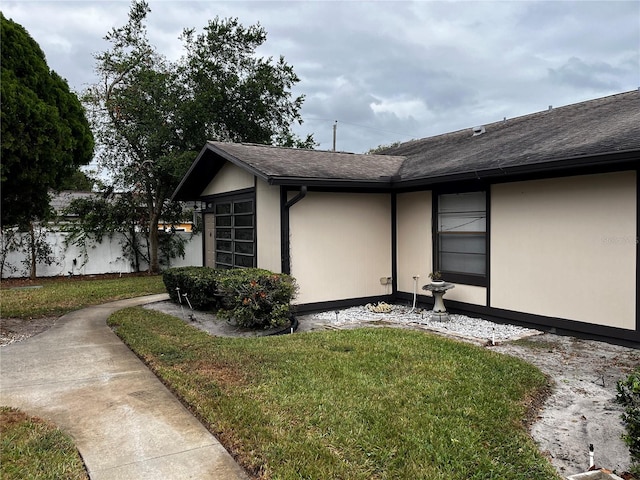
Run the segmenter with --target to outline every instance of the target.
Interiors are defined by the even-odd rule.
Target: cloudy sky
[[[259,22],[268,32],[267,42],[259,49],[260,56],[283,56],[301,78],[293,93],[306,95],[302,113],[304,124],[295,131],[302,136],[312,132],[321,149],[332,149],[332,126],[337,120],[337,150],[363,152],[377,146],[444,133],[547,109],[549,105],[559,106],[640,88],[640,1],[383,1],[208,1],[150,0],[151,11],[147,22],[150,39],[163,55],[175,60],[181,53],[180,33],[184,27],[202,28],[212,17],[237,17],[245,27]],[[78,92],[95,82],[93,53],[109,48],[103,37],[112,27],[126,24],[130,1],[69,1],[3,0],[0,7],[5,16],[24,26],[45,52],[49,66],[68,81],[72,89]]]

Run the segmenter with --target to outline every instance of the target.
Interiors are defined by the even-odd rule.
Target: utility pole
[[[336,151],[336,142],[337,124],[337,120],[335,120],[335,122],[333,126],[333,151]]]

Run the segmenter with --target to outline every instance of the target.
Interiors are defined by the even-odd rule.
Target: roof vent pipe
[[[553,105],[549,105],[548,110],[551,111],[553,107],[551,106]]]
[[[472,132],[473,130],[473,136],[478,136],[484,134],[486,131],[484,126],[475,126],[477,127],[473,127]]]

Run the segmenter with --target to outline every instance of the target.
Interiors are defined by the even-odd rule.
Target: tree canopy
[[[111,30],[104,38],[111,44],[109,49],[95,55],[99,82],[87,89],[83,98],[88,110],[100,148],[99,162],[111,174],[116,190],[128,189],[137,192],[147,212],[150,271],[158,271],[158,223],[166,214],[171,194],[203,145],[209,140],[221,140],[305,147],[314,147],[312,135],[303,140],[292,134],[291,125],[295,122],[303,123],[299,111],[303,102],[303,96],[293,97],[290,89],[300,80],[281,56],[278,60],[257,57],[255,50],[266,41],[266,32],[259,24],[245,28],[235,19],[212,19],[200,34],[193,29],[185,29],[182,35],[184,54],[176,61],[170,61],[148,42],[145,21],[151,10],[145,0],[133,0],[126,25]]]
[[[1,157],[2,161],[0,169],[2,204],[2,226],[18,226],[25,230],[31,221],[47,217],[49,209],[48,189],[57,189],[82,166],[90,162],[93,156],[94,143],[93,136],[82,105],[76,95],[70,90],[66,81],[48,67],[43,51],[23,27],[0,14],[2,47],[1,52]]]

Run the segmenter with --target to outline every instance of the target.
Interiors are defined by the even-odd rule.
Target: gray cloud
[[[294,91],[307,97],[302,111],[304,124],[295,129],[300,134],[314,133],[322,148],[331,148],[333,121],[338,120],[338,149],[359,152],[395,141],[436,134],[547,109],[548,105],[558,106],[638,88],[640,81],[640,3],[636,1],[500,1],[496,2],[384,1],[206,1],[152,0],[148,26],[151,41],[169,58],[176,58],[182,53],[178,36],[184,27],[202,28],[213,17],[237,17],[246,26],[259,22],[268,32],[268,41],[259,50],[260,56],[284,56],[302,79]],[[111,27],[125,24],[130,1],[3,1],[2,12],[25,27],[45,51],[49,64],[78,91],[94,81],[92,54],[108,47],[102,38]]]

